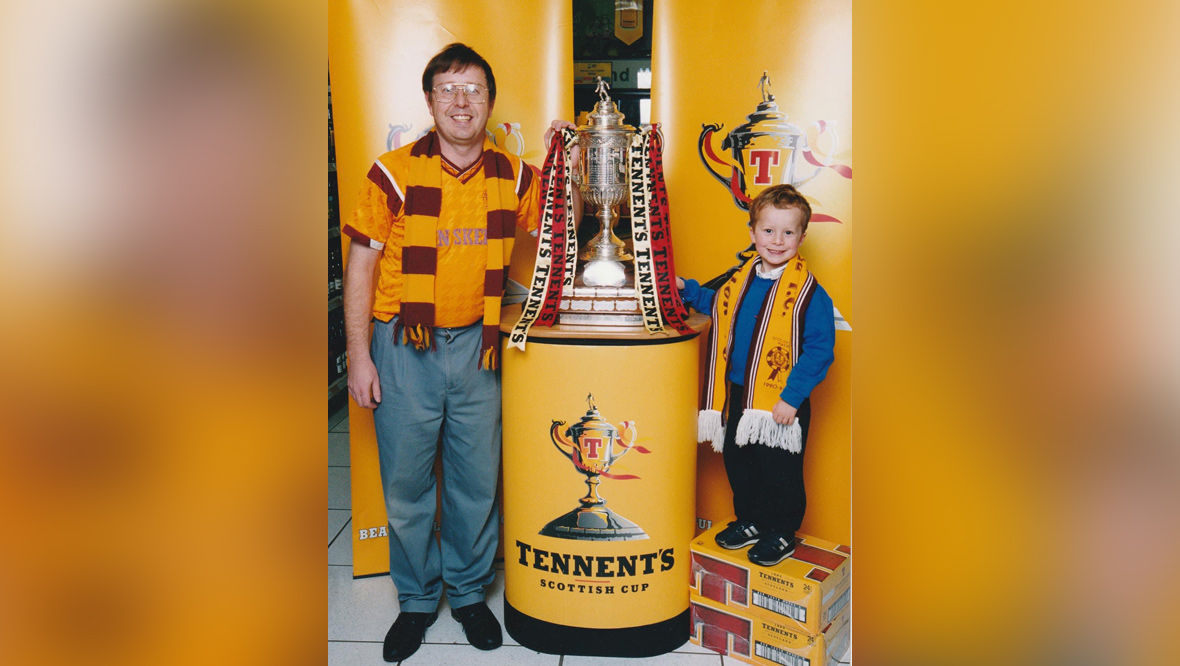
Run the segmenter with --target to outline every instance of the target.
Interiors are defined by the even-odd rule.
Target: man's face
[[[435,121],[437,133],[443,142],[458,147],[464,147],[483,144],[486,127],[493,105],[485,92],[485,101],[473,103],[461,92],[457,93],[454,99],[448,102],[441,102],[436,95],[432,92],[426,94],[426,100],[431,114]],[[469,67],[460,71],[453,70],[434,75],[433,88],[449,83],[460,84],[474,83],[487,88],[487,79],[481,67]]]

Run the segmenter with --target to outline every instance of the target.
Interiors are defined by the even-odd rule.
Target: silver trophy
[[[578,264],[573,289],[566,288],[559,311],[559,323],[604,326],[642,326],[643,322],[636,293],[631,253],[612,230],[619,220],[618,206],[629,197],[628,149],[638,129],[623,123],[623,116],[606,92],[609,85],[599,76],[597,92],[600,98],[586,125],[577,128],[578,142],[582,155],[573,179],[584,199],[596,207],[601,230],[578,254]]]

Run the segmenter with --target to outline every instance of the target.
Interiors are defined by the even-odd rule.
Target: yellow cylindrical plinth
[[[709,319],[695,314],[690,321],[694,335],[649,335],[641,329],[619,332],[604,328],[576,327],[533,328],[524,352],[505,348],[503,358],[503,471],[504,477],[505,625],[510,635],[526,647],[547,653],[629,657],[660,655],[682,645],[688,638],[689,543],[695,533],[695,488],[699,336]],[[517,308],[504,312],[505,330],[515,322]]]

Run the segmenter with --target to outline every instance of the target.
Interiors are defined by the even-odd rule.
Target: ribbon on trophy
[[[681,334],[692,332],[685,322],[688,314],[675,287],[670,234],[667,210],[667,195],[664,183],[658,124],[634,136],[630,147],[628,162],[630,170],[632,237],[636,285],[645,327],[651,333],[663,332],[665,322]]]
[[[646,133],[640,133],[633,136],[628,151],[632,236],[635,276],[635,287],[645,327],[649,333],[661,332],[664,328],[659,308],[659,299],[656,289],[655,271],[652,259],[650,216],[652,200],[650,162],[647,158],[649,150]]]
[[[653,192],[651,198],[653,211],[651,225],[654,264],[656,269],[657,287],[659,294],[661,312],[670,325],[681,334],[689,334],[693,330],[687,325],[688,312],[675,286],[675,278],[676,274],[672,249],[671,229],[669,221],[669,205],[662,163],[662,135],[659,130],[659,124],[654,124],[648,135],[649,146],[648,155],[652,177],[651,185]]]
[[[529,329],[539,321],[548,321],[549,327],[555,322],[562,291],[567,284],[572,287],[577,251],[577,239],[570,208],[572,194],[569,164],[567,154],[576,141],[576,133],[569,129],[563,129],[552,137],[542,172],[542,186],[543,206],[538,237],[538,248],[528,295],[523,303],[521,315],[510,334],[508,346],[524,351]]]
[[[550,190],[544,190],[547,202],[551,197],[555,202],[554,209],[552,259],[549,279],[541,312],[536,323],[543,326],[552,327],[557,321],[558,309],[563,295],[573,288],[578,253],[577,232],[572,209],[572,182],[568,152],[577,141],[576,132],[567,128],[560,131],[562,148],[555,157],[554,182]]]

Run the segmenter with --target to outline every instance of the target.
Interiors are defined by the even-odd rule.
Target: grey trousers
[[[500,510],[495,500],[500,464],[501,428],[500,371],[478,370],[481,322],[462,328],[434,328],[437,350],[423,351],[392,341],[394,320],[375,323],[370,350],[380,378],[382,401],[374,411],[382,480],[389,525],[390,573],[397,589],[401,611],[432,612],[437,608],[444,586],[452,609],[484,600],[484,587],[494,580],[493,560],[498,540]],[[441,540],[436,541],[432,530],[436,509],[436,487],[433,465],[438,450],[442,456]]]

